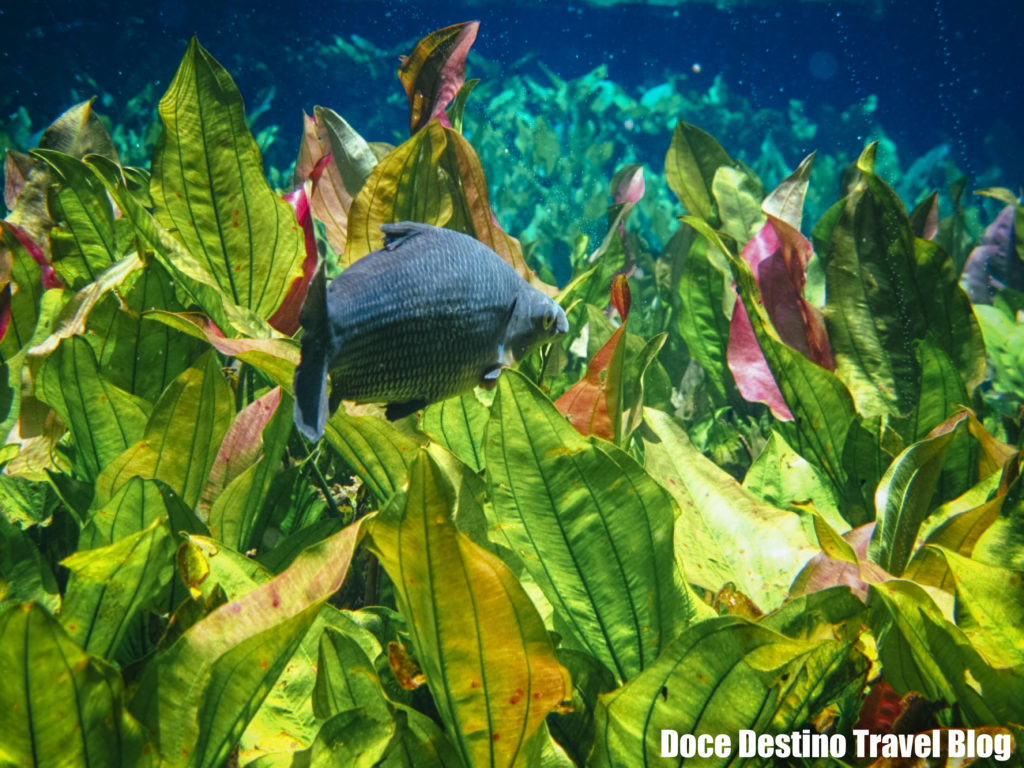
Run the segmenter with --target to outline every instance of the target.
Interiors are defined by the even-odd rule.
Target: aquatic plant
[[[296,167],[301,186],[284,201],[267,182],[239,94],[227,72],[193,39],[159,107],[162,128],[148,170],[124,165],[88,101],[71,108],[9,172],[0,253],[0,462],[0,706],[7,715],[0,759],[13,764],[194,765],[629,765],[661,758],[661,729],[723,733],[898,729],[883,704],[915,712],[912,730],[973,726],[1016,735],[1024,718],[1020,436],[998,424],[980,391],[1006,324],[1021,307],[1009,288],[993,300],[1001,321],[975,311],[958,282],[964,215],[960,207],[940,219],[933,197],[909,211],[877,171],[879,146],[871,143],[848,170],[843,195],[818,217],[809,240],[800,234],[809,187],[810,157],[771,191],[706,130],[677,122],[661,177],[628,163],[609,180],[606,231],[595,250],[574,239],[564,288],[535,273],[519,241],[499,225],[478,153],[461,131],[474,91],[463,70],[475,26],[462,24],[427,35],[402,66],[412,134],[394,147],[370,143],[327,107],[308,117]],[[376,247],[380,224],[403,218],[446,226],[476,236],[568,309],[571,336],[501,375],[497,389],[450,399],[394,424],[372,407],[342,407],[328,420],[324,442],[310,446],[292,428],[297,311],[320,253],[336,271]],[[661,255],[638,245],[631,219],[661,180],[676,195]]]

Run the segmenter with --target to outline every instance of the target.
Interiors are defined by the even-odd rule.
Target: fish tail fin
[[[294,404],[294,422],[299,431],[313,442],[322,438],[328,412],[327,392],[328,352],[329,345],[326,298],[326,279],[322,264],[311,281],[300,315],[300,322],[304,332],[301,343],[301,359],[296,368],[293,384]]]

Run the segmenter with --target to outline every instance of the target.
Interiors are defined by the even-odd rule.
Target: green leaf
[[[208,353],[173,381],[154,407],[141,441],[132,445],[105,467],[97,480],[95,506],[103,506],[124,483],[134,476],[161,480],[177,493],[189,508],[195,508],[205,484],[221,440],[227,429],[233,410],[233,396],[213,354]]]
[[[85,477],[95,479],[105,466],[141,438],[147,421],[148,404],[113,385],[104,378],[91,346],[82,336],[72,336],[47,357],[39,372],[36,384],[36,396],[54,408],[68,427],[75,444],[74,463],[82,469]]]
[[[151,187],[155,215],[162,225],[177,233],[187,250],[198,259],[233,303],[250,309],[263,318],[269,318],[280,305],[293,281],[301,275],[305,252],[302,232],[291,206],[276,195],[264,178],[259,149],[246,125],[242,99],[230,76],[193,37],[177,72],[157,109],[164,125],[153,156]]]
[[[78,290],[94,280],[102,272],[121,258],[116,240],[113,210],[103,185],[79,159],[57,151],[36,149],[29,153],[47,164],[57,185],[51,188],[48,197],[48,206],[52,216],[63,226],[54,227],[50,233],[52,260],[54,270],[64,283],[73,290]]]
[[[380,722],[389,722],[394,718],[371,659],[357,640],[340,630],[327,627],[320,638],[316,668],[317,674],[313,695],[313,710],[318,718],[325,719],[342,712],[360,708],[371,718]]]
[[[861,175],[843,205],[827,240],[826,269],[828,300],[824,310],[839,373],[849,384],[862,414],[907,413],[914,407],[920,370],[911,343],[930,336],[948,354],[969,390],[982,379],[984,352],[980,332],[965,292],[959,287],[952,261],[934,242],[915,240],[905,208],[896,193],[871,171],[864,156],[859,164]]]
[[[684,262],[678,286],[680,309],[678,316],[678,331],[686,343],[692,357],[698,361],[707,373],[706,380],[717,394],[719,402],[724,402],[731,387],[732,378],[726,363],[726,350],[728,346],[731,306],[734,293],[727,289],[729,279],[707,254],[711,246],[705,238],[696,238],[691,246]]]
[[[624,681],[654,661],[663,645],[690,619],[694,610],[691,593],[676,579],[672,546],[673,504],[667,493],[626,453],[604,441],[591,442],[579,435],[537,388],[518,372],[507,371],[500,379],[487,430],[486,463],[489,490],[501,533],[566,625],[574,646],[589,651]]]
[[[810,504],[833,526],[843,530],[849,527],[838,511],[833,488],[821,471],[796,452],[778,431],[773,430],[764,446],[745,474],[742,486],[771,504],[779,507],[800,508]]]
[[[147,664],[130,706],[138,718],[157,735],[161,756],[175,764],[208,767],[222,764],[287,664],[327,598],[339,588],[347,572],[362,526],[358,522],[305,552],[282,574],[218,608],[188,628],[179,639]]]
[[[145,319],[158,321],[169,328],[173,328],[196,339],[202,339],[222,354],[242,360],[264,373],[274,382],[290,392],[294,380],[295,370],[300,358],[299,346],[292,340],[281,338],[227,338],[206,318],[195,313],[154,310],[145,314]]]
[[[757,179],[747,172],[731,166],[722,166],[716,169],[712,182],[712,192],[722,224],[720,229],[734,239],[741,247],[757,234],[767,219],[761,209],[761,201],[764,196],[764,191]]]
[[[159,520],[142,531],[122,538],[108,546],[77,552],[60,562],[72,572],[61,609],[61,622],[71,638],[87,651],[109,659],[120,658],[120,647],[137,617],[169,582],[173,574],[174,541],[165,523]]]
[[[408,467],[415,455],[419,444],[415,439],[404,434],[389,422],[370,416],[351,417],[341,407],[328,419],[325,429],[326,440],[348,465],[367,485],[382,505],[406,482]]]
[[[321,727],[310,751],[308,768],[333,768],[337,766],[350,766],[354,768],[373,768],[378,765],[385,754],[394,734],[395,726],[392,721],[379,721],[360,709],[344,711],[328,719]]]
[[[588,766],[659,765],[662,761],[662,731],[737,735],[744,728],[760,733],[791,733],[829,703],[841,698],[849,687],[862,685],[869,663],[847,642],[828,640],[803,643],[734,617],[721,617],[695,624],[672,642],[654,665],[617,690],[599,698],[595,744]],[[700,761],[707,765],[728,765],[732,757]]]
[[[314,714],[314,690],[322,667],[318,670],[318,649],[327,633],[343,633],[362,647],[371,644],[378,653],[380,648],[370,632],[358,625],[347,613],[328,604],[323,606],[297,649],[288,662],[277,682],[246,728],[239,743],[239,763],[248,765],[254,757],[286,750],[298,760],[301,754],[294,751],[300,746],[311,746],[316,739],[321,723]]]
[[[962,412],[942,425],[935,435],[910,445],[899,454],[886,471],[876,491],[875,500],[878,522],[869,547],[869,555],[872,561],[894,575],[900,576],[908,563],[922,522],[932,509],[931,505],[945,457],[957,433],[966,423],[966,412]]]
[[[680,426],[662,412],[647,408],[644,421],[650,432],[644,439],[645,467],[678,502],[680,512],[675,521],[676,554],[681,560],[688,580],[714,592],[730,582],[765,611],[773,609],[783,601],[794,578],[804,563],[818,551],[799,514],[774,507],[758,499],[696,449]]]
[[[149,311],[155,309],[172,312],[185,310],[177,299],[170,275],[158,260],[150,260],[144,268],[130,276],[114,295],[106,295],[90,313],[87,323],[86,339],[93,347],[104,377],[117,386],[151,403],[155,402],[168,384],[194,362],[205,348],[200,342],[176,330],[149,322]]]
[[[134,227],[136,234],[173,278],[172,284],[183,303],[197,303],[224,333],[230,335],[241,331],[252,337],[263,338],[271,336],[274,332],[264,320],[250,309],[238,305],[222,290],[214,274],[210,273],[186,248],[158,223],[127,188],[123,170],[114,163],[101,157],[91,155],[86,158],[86,162],[100,179],[115,202]]]
[[[25,532],[8,520],[6,516],[0,514],[0,612],[19,603],[37,602],[51,612],[60,605],[60,596],[57,582],[50,567],[31,538]]]
[[[509,569],[497,557],[474,544],[456,529],[449,516],[457,501],[449,480],[425,448],[420,448],[411,467],[408,493],[395,497],[372,528],[373,548],[394,584],[397,603],[405,617],[419,661],[443,721],[467,765],[512,766],[549,712],[569,695],[569,675],[557,661],[547,632],[534,606]]]
[[[83,528],[78,545],[80,551],[104,546],[146,529],[157,519],[167,517],[172,532],[208,533],[203,524],[172,490],[163,482],[135,476],[122,485],[108,502],[101,507],[90,511],[88,522]]]
[[[5,681],[0,690],[0,707],[5,713],[4,736],[0,743],[0,764],[27,766],[104,765],[146,766],[155,762],[139,725],[124,709],[122,680],[118,672],[98,658],[85,652],[72,641],[58,623],[41,607],[30,604],[0,612],[0,676]]]
[[[317,122],[321,124],[328,139],[333,164],[337,167],[346,192],[352,199],[356,196],[369,178],[377,162],[377,158],[367,143],[344,119],[331,109],[316,106],[314,112]]]
[[[0,342],[0,355],[7,363],[20,350],[27,346],[35,331],[40,313],[40,305],[44,292],[39,265],[25,249],[10,227],[0,223],[0,265],[9,257],[10,270],[9,277],[13,292],[10,298],[10,314],[8,327]]]
[[[735,167],[735,163],[714,137],[697,127],[681,121],[676,124],[665,162],[667,184],[677,195],[688,213],[713,223],[717,223],[718,214],[712,194],[713,179],[718,168],[724,166]]]
[[[932,558],[941,558],[953,577],[957,595],[956,610],[957,623],[971,643],[993,667],[1020,667],[1024,662],[1024,585],[1019,571],[984,564],[939,546],[930,546],[925,550]]]
[[[489,416],[489,409],[478,400],[474,393],[470,392],[455,398],[450,398],[428,406],[424,411],[419,426],[422,431],[450,451],[474,471],[479,472],[484,466],[484,433]]]
[[[432,122],[379,161],[349,210],[348,238],[341,265],[346,266],[382,245],[381,224],[395,221],[408,220],[444,226],[451,220],[453,213],[453,181],[437,173],[448,142],[440,123]]]

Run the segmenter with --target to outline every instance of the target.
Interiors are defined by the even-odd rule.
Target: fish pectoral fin
[[[486,390],[489,390],[495,387],[502,370],[506,365],[499,363],[490,366],[484,370],[479,383],[480,387]]]
[[[390,421],[394,421],[405,417],[417,412],[428,405],[428,401],[424,399],[420,399],[397,403],[388,403],[385,410],[385,417]]]
[[[389,251],[394,250],[416,236],[425,232],[430,231],[431,226],[417,222],[403,221],[402,222],[386,223],[381,225],[380,229],[384,235],[384,248]]]

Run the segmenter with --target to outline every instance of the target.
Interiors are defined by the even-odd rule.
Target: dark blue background
[[[264,123],[280,123],[284,140],[298,142],[299,110],[323,103],[345,114],[383,108],[381,93],[352,89],[358,73],[312,74],[307,62],[283,55],[284,44],[300,51],[309,41],[356,34],[388,49],[439,27],[473,18],[483,21],[475,51],[510,65],[531,53],[567,79],[607,62],[611,78],[628,87],[658,83],[667,71],[688,71],[698,62],[702,71],[688,82],[703,90],[720,71],[731,91],[748,97],[754,107],[785,107],[791,98],[846,108],[873,93],[879,98],[878,120],[908,158],[924,152],[940,141],[949,141],[960,168],[974,173],[995,162],[1008,176],[1000,182],[1015,188],[1024,180],[1024,80],[1019,72],[1024,52],[1024,3],[999,0],[960,2],[798,2],[744,4],[723,11],[708,3],[688,3],[675,7],[631,5],[597,8],[581,3],[324,2],[268,3],[263,0],[157,0],[151,3],[66,3],[55,0],[34,1],[0,9],[0,105],[5,115],[24,104],[39,129],[68,106],[77,73],[86,72],[117,101],[127,100],[149,81],[169,82],[189,36],[196,32],[202,42],[232,73],[250,104],[259,88],[275,83],[276,97]],[[836,73],[826,80],[813,76],[810,64],[816,52],[821,60],[835,59]],[[404,113],[393,109],[395,131],[404,127]],[[363,104],[338,104],[338,97],[353,100],[353,93]]]

